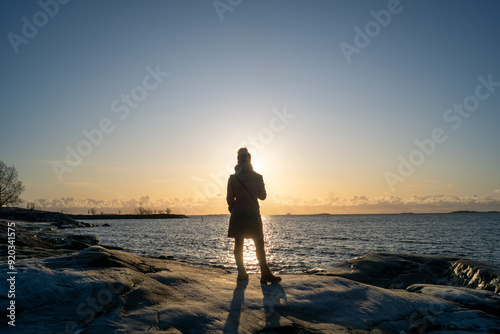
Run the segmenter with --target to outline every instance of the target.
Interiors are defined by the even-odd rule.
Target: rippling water
[[[293,216],[263,216],[265,240],[269,264],[274,271],[295,272],[316,267],[329,268],[340,262],[371,252],[414,253],[432,255],[459,256],[477,260],[500,266],[500,214],[496,213],[451,214],[367,215],[315,215]],[[219,266],[233,270],[235,266],[232,250],[234,240],[226,237],[229,215],[195,216],[187,219],[143,220],[105,220],[88,222],[101,225],[106,223],[111,226],[71,230],[75,233],[96,235],[102,245],[119,246],[138,254],[151,256],[170,255],[178,259],[203,264]],[[249,271],[257,271],[258,265],[252,240],[245,240],[245,262]]]

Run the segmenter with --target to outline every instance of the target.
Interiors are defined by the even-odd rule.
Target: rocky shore
[[[95,236],[73,235],[61,233],[65,228],[90,227],[94,225],[77,221],[63,214],[50,212],[38,211],[33,213],[28,210],[15,212],[4,212],[0,219],[0,254],[4,260],[7,256],[8,242],[8,222],[14,222],[13,226],[15,237],[16,259],[46,257],[72,253],[76,250],[81,250],[93,245],[97,245],[99,241]]]
[[[62,235],[55,226],[45,222],[16,222],[15,298],[7,297],[10,283],[7,279],[0,282],[0,290],[5,292],[0,296],[2,319],[0,332],[9,331],[23,333],[441,333],[500,333],[500,275],[497,268],[465,259],[447,257],[377,253],[361,256],[329,270],[315,269],[303,274],[284,275],[281,284],[261,284],[257,275],[251,273],[249,281],[237,282],[236,276],[223,269],[194,266],[165,258],[147,258],[119,250],[99,246],[94,238]],[[9,220],[1,220],[2,258],[7,258],[7,226]],[[8,324],[10,312],[7,307],[15,300],[15,328]],[[5,261],[0,270],[6,274],[10,269]]]
[[[62,229],[66,228],[85,227],[90,227],[94,225],[78,221],[67,215],[62,213],[49,211],[36,210],[32,210],[13,207],[15,208],[4,208],[0,214],[0,219],[21,221],[28,222],[42,222],[51,223],[48,225]]]

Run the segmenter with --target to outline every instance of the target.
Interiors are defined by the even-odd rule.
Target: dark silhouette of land
[[[464,210],[461,210],[457,211],[453,211],[449,213],[499,213],[500,211],[485,211],[487,212],[482,211],[478,211]]]
[[[94,225],[77,221],[73,218],[63,213],[57,212],[38,210],[27,209],[15,207],[8,207],[3,209],[3,212],[0,213],[0,218],[11,220],[17,220],[31,222],[49,222],[58,227],[58,228],[71,227],[90,227]]]
[[[27,209],[15,207],[4,208],[3,213],[0,213],[0,218],[15,220],[42,222],[52,222],[57,223],[60,225],[74,225],[78,227],[86,227],[89,225],[76,220],[94,220],[117,219],[163,219],[188,218],[188,216],[180,214],[93,214],[95,215],[89,214],[88,215],[82,214],[75,215],[49,211]]]
[[[165,219],[184,218],[188,218],[188,216],[180,214],[105,214],[87,215],[81,214],[79,215],[69,215],[72,219],[87,220],[95,220],[118,219]]]

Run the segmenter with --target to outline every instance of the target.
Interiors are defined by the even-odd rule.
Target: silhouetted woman
[[[281,278],[273,275],[267,265],[264,246],[263,232],[258,199],[264,200],[266,197],[266,191],[262,176],[254,171],[251,162],[251,156],[246,147],[238,149],[237,159],[238,163],[235,167],[235,174],[230,175],[228,182],[227,193],[227,201],[229,210],[231,214],[228,233],[228,237],[235,238],[235,246],[234,250],[235,260],[238,271],[238,280],[244,280],[248,279],[248,275],[245,270],[243,258],[243,252],[244,238],[252,238],[255,244],[257,257],[261,270],[261,282],[269,282],[273,283],[281,281]]]

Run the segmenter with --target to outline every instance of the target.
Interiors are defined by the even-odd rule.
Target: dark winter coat
[[[266,192],[263,177],[254,171],[251,164],[247,163],[239,164],[235,167],[236,173],[231,175],[228,181],[227,194],[226,198],[231,214],[228,233],[228,237],[237,238],[263,238],[262,223],[259,206],[257,198],[264,200],[266,197]]]

